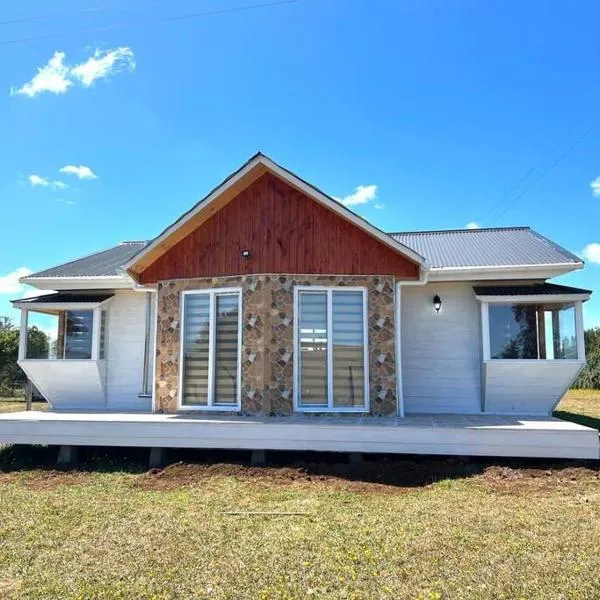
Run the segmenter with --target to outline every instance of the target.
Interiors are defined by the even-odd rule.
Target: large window
[[[65,331],[64,358],[69,359],[91,359],[92,353],[92,348],[93,314],[93,310],[67,310],[65,316]]]
[[[241,294],[239,290],[212,290],[199,292],[183,292],[183,305],[181,373],[182,377],[181,404],[182,408],[215,409],[231,409],[239,406],[240,388],[240,364],[241,334],[240,330]]]
[[[495,359],[578,359],[577,347],[576,314],[573,303],[564,305],[548,304],[489,304],[490,358]]]
[[[361,289],[301,288],[297,290],[296,339],[296,386],[297,408],[301,410],[312,410],[363,411],[367,409],[368,388],[367,363],[366,292]]]

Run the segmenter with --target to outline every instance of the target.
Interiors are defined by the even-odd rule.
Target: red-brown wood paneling
[[[418,265],[270,173],[263,175],[233,199],[213,216],[173,246],[140,274],[141,283],[153,283],[161,280],[262,273],[371,275],[393,275],[410,280],[418,277]],[[241,253],[246,249],[252,253],[249,259],[242,258]]]

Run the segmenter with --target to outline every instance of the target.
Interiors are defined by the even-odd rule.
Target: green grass
[[[560,403],[554,412],[554,416],[598,429],[600,429],[600,390],[593,390],[581,389],[579,390],[570,390]]]
[[[24,398],[16,397],[0,397],[0,413],[13,412],[17,412],[26,410],[26,403]],[[34,401],[32,404],[32,410],[47,410],[48,406],[47,402],[43,401]]]
[[[207,458],[225,461],[232,453],[172,454],[185,460],[159,472],[145,473],[145,450],[83,451],[80,470],[62,472],[51,470],[57,449],[36,447],[8,447],[0,450],[0,599],[92,598],[99,599],[168,598],[417,598],[429,600],[447,598],[600,598],[600,468],[598,463],[462,460],[426,458],[381,459],[351,467],[333,454],[326,462],[284,466],[256,469],[234,462],[211,464]],[[560,412],[600,418],[600,393],[576,391],[562,401]],[[230,515],[229,511],[301,514]]]

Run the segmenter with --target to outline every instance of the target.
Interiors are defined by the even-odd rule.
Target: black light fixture
[[[247,249],[243,249],[241,253],[242,258],[247,259],[249,259],[251,256],[251,251]]]
[[[433,305],[436,312],[438,314],[440,310],[442,305],[442,301],[439,295],[436,294],[433,299]]]

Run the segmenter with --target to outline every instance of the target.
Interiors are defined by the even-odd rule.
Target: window
[[[489,315],[490,355],[491,359],[578,359],[575,308],[573,304],[560,305],[550,304],[489,304]]]
[[[93,310],[66,310],[64,358],[69,359],[91,359],[92,349]]]
[[[367,411],[368,387],[367,363],[366,290],[351,288],[312,288],[297,288],[296,307],[296,402],[298,410],[310,410]]]
[[[181,407],[188,408],[232,409],[239,406],[240,389],[241,311],[241,294],[239,290],[212,290],[204,292],[183,292],[182,348],[181,361]]]
[[[101,313],[100,324],[100,336],[99,359],[102,360],[106,359],[107,349],[108,323],[108,311],[102,309]]]

